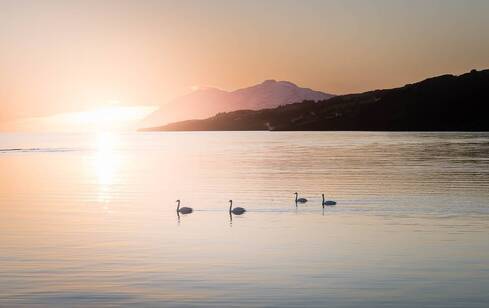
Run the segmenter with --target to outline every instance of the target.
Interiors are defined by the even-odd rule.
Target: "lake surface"
[[[300,307],[489,307],[489,133],[229,132],[202,132],[198,133],[144,133],[87,135],[69,134],[0,134],[0,306],[98,307],[126,305],[183,307]],[[229,219],[228,199],[249,211]],[[193,214],[176,217],[176,199],[195,210]],[[338,202],[337,206],[321,208],[321,193]],[[296,207],[293,193],[297,191],[310,202]]]

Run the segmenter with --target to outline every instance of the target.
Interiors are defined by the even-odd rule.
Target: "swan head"
[[[178,200],[176,200],[177,203],[181,203],[180,202],[179,198]]]
[[[298,195],[298,193],[296,192],[294,192],[294,195]]]

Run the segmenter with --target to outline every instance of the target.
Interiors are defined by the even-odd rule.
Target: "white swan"
[[[232,200],[229,200],[230,205],[229,210],[230,214],[241,215],[245,212],[247,211],[244,208],[240,207],[232,208]]]
[[[180,207],[180,200],[176,200],[177,204],[178,202],[177,209],[177,213],[188,214],[192,213],[193,211],[193,209],[189,207]]]
[[[298,198],[298,194],[297,192],[293,193],[295,194],[295,202],[298,203],[306,203],[308,200],[305,198]]]
[[[323,193],[322,196],[322,204],[323,208],[325,206],[332,206],[337,204],[336,201],[330,200],[325,200],[325,197]]]

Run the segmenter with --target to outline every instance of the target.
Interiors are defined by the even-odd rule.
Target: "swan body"
[[[299,199],[298,194],[297,192],[293,193],[295,194],[295,202],[298,203],[306,203],[308,200],[305,198],[300,198]]]
[[[193,211],[193,209],[189,207],[180,207],[180,200],[178,200],[176,201],[178,205],[177,206],[177,213],[188,214],[192,213]]]
[[[337,204],[336,201],[330,200],[325,200],[324,194],[322,194],[322,203],[323,207],[326,206],[333,206]]]
[[[238,207],[232,208],[232,200],[229,200],[230,205],[229,210],[230,213],[237,215],[241,215],[247,211],[244,208],[240,207]]]

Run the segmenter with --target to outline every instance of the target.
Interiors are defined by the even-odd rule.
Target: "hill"
[[[409,131],[489,131],[489,123],[486,112],[489,102],[489,70],[478,71],[474,70],[461,76],[445,75],[431,78],[415,83],[392,89],[370,91],[365,93],[337,96],[328,100],[318,102],[306,101],[286,105],[271,109],[265,109],[257,111],[245,110],[220,114],[204,120],[193,120],[174,123],[164,126],[146,129],[156,131],[167,131],[234,130],[320,130]]]

